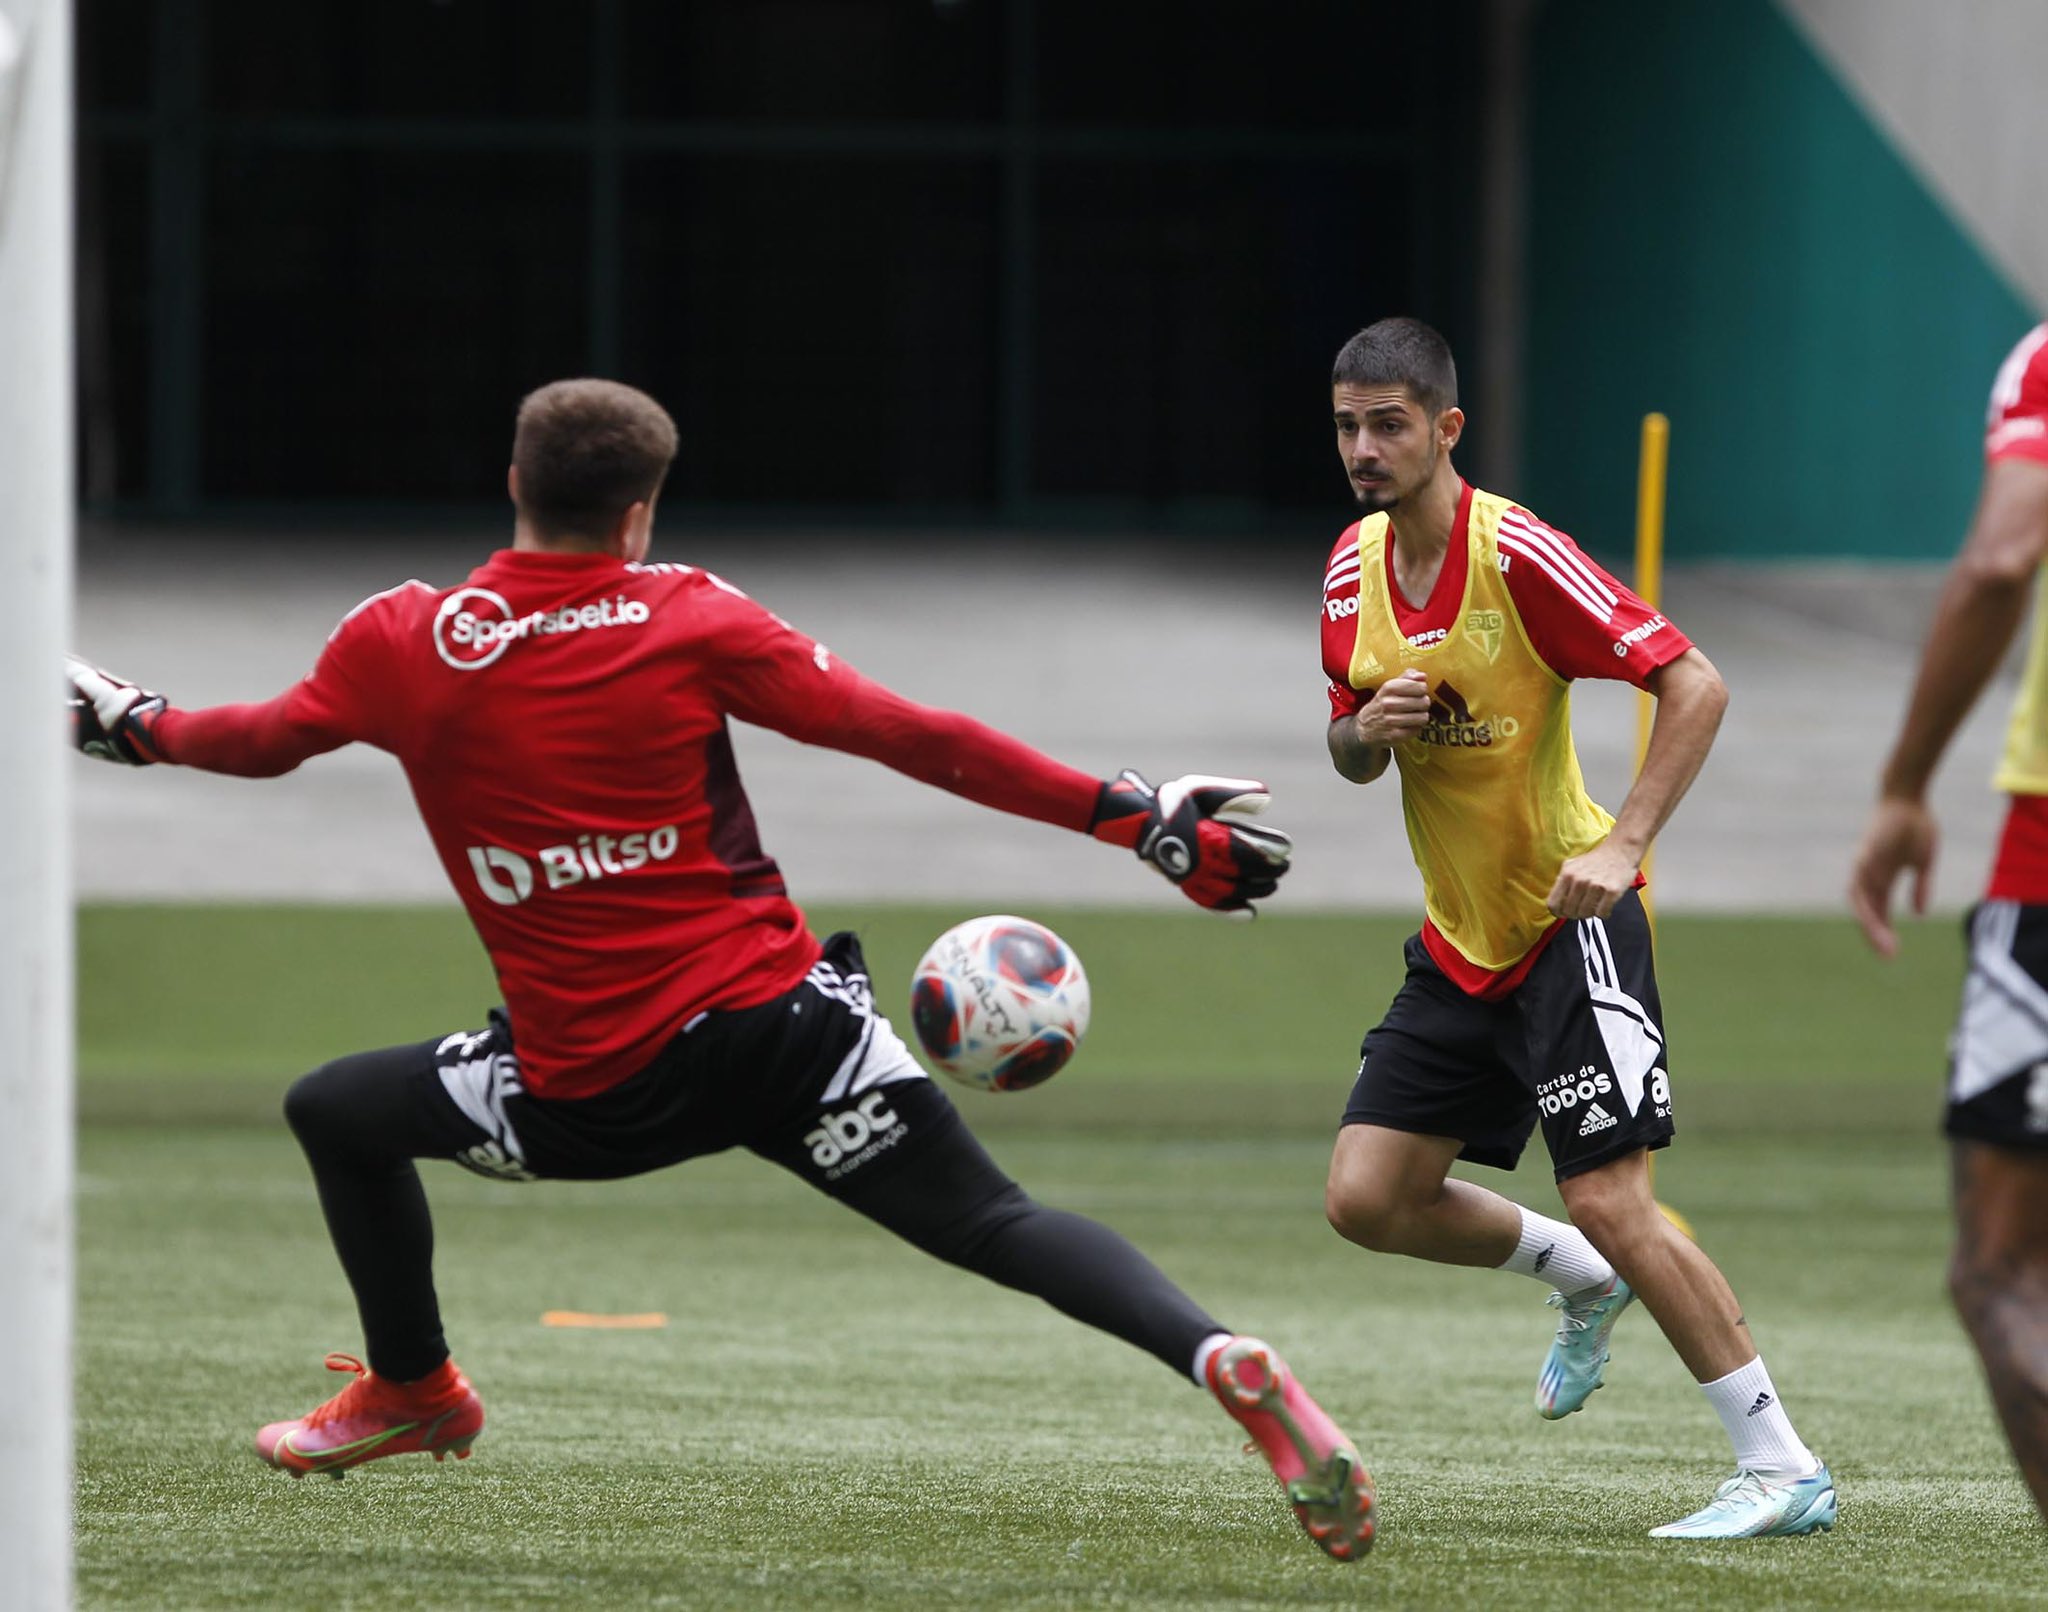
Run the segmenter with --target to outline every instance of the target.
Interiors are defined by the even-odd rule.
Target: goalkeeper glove
[[[168,704],[162,696],[120,679],[77,658],[66,657],[66,677],[74,747],[85,754],[103,760],[133,766],[148,765],[161,759],[161,752],[153,741],[152,730]]]
[[[1290,861],[1291,840],[1282,832],[1241,822],[1219,820],[1217,812],[1259,813],[1270,798],[1262,782],[1190,774],[1154,788],[1138,773],[1129,769],[1102,785],[1090,831],[1096,838],[1131,848],[1199,905],[1239,919],[1255,916],[1250,902],[1273,894]]]

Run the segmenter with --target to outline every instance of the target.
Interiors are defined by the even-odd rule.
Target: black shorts
[[[1512,1170],[1539,1118],[1559,1181],[1641,1149],[1665,1147],[1673,1134],[1670,1080],[1647,918],[1638,895],[1631,890],[1608,919],[1570,922],[1554,935],[1520,987],[1496,1001],[1466,995],[1435,966],[1418,934],[1405,944],[1406,977],[1383,1021],[1363,1038],[1359,1073],[1342,1121],[1459,1139],[1463,1160]]]
[[[740,1145],[795,1172],[836,1197],[962,1128],[957,1114],[874,1007],[871,986],[855,936],[842,932],[826,939],[823,956],[799,985],[765,1004],[703,1014],[672,1039],[649,1065],[614,1087],[580,1098],[555,1099],[529,1094],[521,1082],[511,1024],[497,1011],[487,1027],[376,1056],[396,1057],[433,1124],[421,1133],[445,1139],[442,1155],[480,1174],[508,1180],[620,1179]]]
[[[2048,907],[2000,900],[1980,903],[1964,920],[1969,962],[1961,1006],[1951,1044],[1944,1132],[1950,1137],[2024,1149],[2048,1149]]]

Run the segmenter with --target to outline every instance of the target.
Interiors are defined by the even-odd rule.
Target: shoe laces
[[[1562,1344],[1570,1344],[1574,1334],[1585,1331],[1592,1323],[1591,1303],[1574,1304],[1563,1291],[1552,1291],[1545,1301],[1547,1306],[1557,1309],[1561,1312],[1557,1332],[1557,1341]]]
[[[372,1379],[368,1368],[357,1357],[334,1351],[325,1357],[324,1364],[331,1371],[353,1373],[353,1380],[338,1393],[308,1414],[302,1421],[309,1430],[354,1413],[371,1390]]]
[[[1739,1468],[1732,1477],[1721,1484],[1710,1503],[1710,1508],[1732,1509],[1739,1503],[1767,1501],[1774,1485],[1762,1474],[1751,1469]]]

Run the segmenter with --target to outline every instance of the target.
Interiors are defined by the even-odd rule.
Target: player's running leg
[[[1502,1269],[1555,1286],[1549,1302],[1563,1308],[1557,1334],[1539,1377],[1535,1400],[1540,1414],[1554,1418],[1576,1411],[1602,1382],[1612,1327],[1634,1295],[1607,1260],[1575,1226],[1538,1214],[1471,1182],[1448,1178],[1447,1171],[1465,1145],[1459,1138],[1419,1135],[1358,1122],[1340,1130],[1326,1192],[1326,1214],[1336,1231],[1363,1247],[1451,1264]]]
[[[484,1425],[483,1405],[448,1354],[433,1284],[433,1225],[414,1157],[451,1156],[489,1140],[465,1118],[436,1078],[436,1056],[448,1043],[427,1042],[339,1059],[295,1083],[286,1098],[286,1115],[309,1160],[332,1241],[359,1307],[369,1365],[341,1353],[328,1356],[329,1368],[352,1372],[352,1382],[306,1415],[266,1425],[255,1438],[259,1457],[293,1474],[341,1472],[366,1461],[411,1453],[466,1455]]]
[[[1957,1233],[1948,1279],[1954,1304],[1979,1353],[1994,1402],[2018,1466],[2044,1519],[2048,1519],[2048,1153],[1958,1138],[1953,1147],[1953,1191]]]
[[[1363,1247],[1446,1263],[1502,1269],[1545,1282],[1563,1312],[1536,1390],[1536,1409],[1554,1419],[1578,1409],[1602,1381],[1612,1327],[1630,1299],[1606,1258],[1575,1228],[1447,1173],[1458,1159],[1512,1169],[1541,1111],[1564,1103],[1561,1077],[1530,1078],[1529,1020],[1517,1001],[1468,997],[1444,976],[1418,937],[1406,946],[1407,973],[1387,1013],[1362,1043],[1358,1074],[1332,1156],[1325,1211],[1337,1232]],[[1579,986],[1576,1006],[1584,1008],[1586,991]]]
[[[1727,1282],[1707,1254],[1662,1216],[1650,1188],[1646,1153],[1640,1150],[1561,1181],[1558,1187],[1574,1220],[1622,1273],[1701,1386],[1730,1439],[1737,1472],[1698,1513],[1652,1531],[1654,1537],[1730,1538],[1807,1533],[1832,1527],[1837,1509],[1832,1475],[1795,1432]]]
[[[1952,1191],[1956,1233],[1948,1277],[1953,1303],[1980,1356],[1988,1386],[2017,1463],[2044,1519],[2048,1519],[2048,1127],[2044,1127],[2042,1072],[2048,1053],[2048,906],[1987,899],[1967,919],[1970,967],[1951,1044],[1943,1131],[1952,1143]]]

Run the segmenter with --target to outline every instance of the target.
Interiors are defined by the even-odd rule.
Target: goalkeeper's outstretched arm
[[[1250,815],[1262,810],[1269,798],[1263,784],[1250,780],[1192,775],[1155,787],[1133,771],[1107,781],[1096,779],[962,713],[918,704],[856,673],[844,700],[826,717],[779,722],[771,710],[741,711],[797,738],[877,760],[902,773],[992,808],[1069,828],[1130,849],[1200,906],[1236,917],[1252,917],[1252,902],[1272,894],[1289,863],[1292,842],[1280,831],[1220,816],[1224,812]]]
[[[71,656],[65,664],[73,747],[96,759],[132,766],[169,762],[237,776],[266,777],[283,775],[313,756],[334,750],[360,736],[324,710],[303,682],[268,702],[224,705],[189,711],[171,706],[165,697]]]

